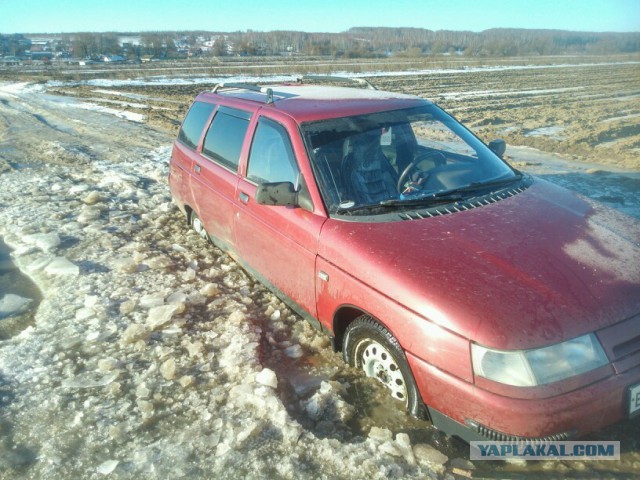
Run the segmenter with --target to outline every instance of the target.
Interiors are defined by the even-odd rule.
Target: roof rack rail
[[[219,83],[213,88],[212,92],[216,93],[220,90],[227,88],[243,89],[263,93],[267,95],[266,103],[270,104],[274,102],[273,96],[273,92],[272,88],[264,87],[259,86],[257,83],[224,83]]]
[[[314,81],[337,82],[350,82],[357,83],[364,86],[369,89],[377,90],[377,88],[367,80],[363,78],[351,77],[347,77],[328,75],[305,75],[298,78],[297,81],[298,83],[302,83],[306,80]]]

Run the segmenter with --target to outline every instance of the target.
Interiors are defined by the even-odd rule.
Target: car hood
[[[386,296],[435,323],[486,346],[504,349],[525,349],[548,345],[611,325],[640,312],[640,222],[540,179],[535,179],[530,187],[519,194],[497,202],[465,211],[429,218],[391,222],[353,222],[331,219],[325,223],[321,234],[319,255]]]

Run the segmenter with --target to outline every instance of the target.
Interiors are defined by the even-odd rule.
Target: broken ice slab
[[[79,267],[63,257],[55,257],[45,268],[45,273],[52,275],[64,276],[65,275],[79,275]]]
[[[48,233],[42,233],[27,235],[21,238],[26,244],[34,246],[40,249],[44,252],[47,253],[53,250],[59,246],[61,242],[61,240],[58,234],[54,232]]]
[[[23,297],[13,294],[7,294],[0,299],[0,319],[9,317],[23,313],[28,310],[29,306],[33,301],[32,299]]]
[[[105,376],[97,378],[93,378],[88,376],[71,378],[66,380],[62,382],[62,386],[66,388],[76,388],[81,389],[102,387],[108,385],[114,381],[119,376],[119,372],[115,371]]]

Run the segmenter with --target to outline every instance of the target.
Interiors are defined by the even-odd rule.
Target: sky
[[[104,32],[108,31],[125,32],[201,30],[216,32],[290,30],[313,32],[340,32],[356,26],[413,27],[434,30],[459,30],[480,31],[491,28],[527,28],[598,32],[610,31],[619,32],[640,31],[640,0],[315,0],[311,2],[302,0],[153,0],[0,0],[0,34],[20,33]]]

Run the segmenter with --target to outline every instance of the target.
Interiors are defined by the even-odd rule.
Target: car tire
[[[203,223],[195,212],[196,211],[192,211],[190,217],[190,222],[193,229],[199,236],[209,242],[209,236],[205,228]]]
[[[404,407],[408,413],[420,418],[425,418],[425,407],[420,396],[414,379],[409,367],[403,350],[396,338],[382,325],[368,315],[363,315],[354,320],[346,329],[344,337],[343,357],[346,363],[363,371],[369,377],[373,377],[382,383],[390,392],[393,398],[403,403]]]

